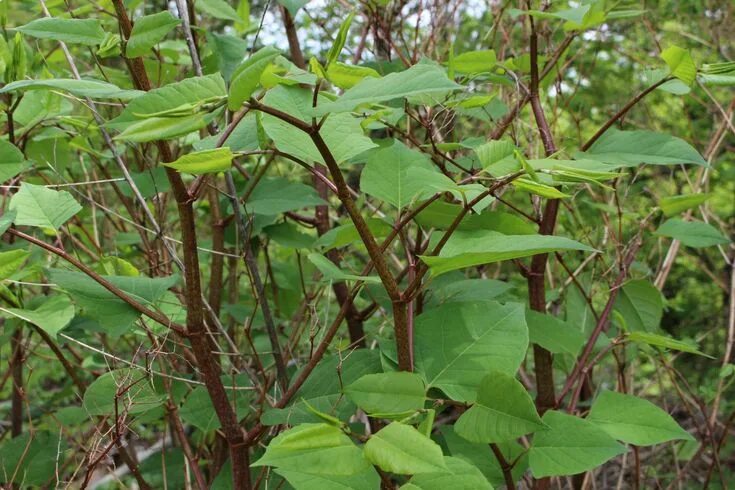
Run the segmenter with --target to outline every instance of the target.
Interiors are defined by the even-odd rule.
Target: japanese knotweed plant
[[[620,41],[659,13],[606,1],[522,3],[367,0],[359,2],[180,0],[174,1],[0,1],[3,132],[0,148],[3,187],[0,264],[3,353],[10,363],[0,385],[6,422],[0,428],[0,482],[15,487],[111,488],[477,489],[590,485],[600,475],[639,486],[652,477],[673,485],[682,478],[680,453],[717,459],[732,421],[725,423],[727,370],[702,400],[685,390],[673,363],[679,358],[709,366],[696,345],[661,326],[666,299],[661,292],[678,255],[712,253],[707,260],[732,260],[725,220],[706,213],[709,177],[731,123],[732,107],[716,98],[735,82],[735,67],[667,43],[652,57],[657,40]],[[691,133],[670,114],[678,99],[695,92],[728,122],[715,127],[709,144],[688,142],[663,128]],[[634,81],[611,86],[619,66],[632,66]],[[727,473],[713,462],[707,481]],[[590,71],[595,49],[606,53]],[[648,450],[664,443],[676,451]]]

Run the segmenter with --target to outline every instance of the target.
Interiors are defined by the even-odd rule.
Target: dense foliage
[[[293,488],[297,489],[724,488],[735,476],[733,343],[735,339],[735,213],[733,3],[726,0],[609,1],[345,0],[0,0],[0,70],[2,210],[0,256],[0,484],[5,488]]]

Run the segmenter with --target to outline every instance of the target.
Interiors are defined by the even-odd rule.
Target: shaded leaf
[[[374,490],[380,486],[380,476],[374,468],[368,467],[363,471],[354,475],[312,474],[279,468],[274,471],[282,476],[292,485],[295,490]]]
[[[317,366],[298,391],[293,398],[294,402],[284,409],[271,409],[264,414],[261,420],[265,425],[273,425],[287,423],[292,425],[298,423],[320,421],[313,413],[306,408],[306,403],[325,413],[344,419],[350,416],[355,410],[354,404],[342,394],[343,387],[350,384],[366,374],[382,372],[379,356],[376,350],[359,349],[352,352],[345,352],[325,357]]]
[[[438,256],[421,256],[422,260],[430,267],[431,275],[436,276],[454,270],[479,265],[497,262],[544,253],[566,250],[595,251],[591,247],[564,237],[543,235],[505,235],[492,231],[458,231],[451,236]]]
[[[684,211],[697,207],[709,199],[713,195],[708,193],[700,193],[698,194],[688,194],[665,197],[660,200],[659,204],[665,216],[669,217],[677,215]]]
[[[625,166],[635,166],[644,163],[648,164],[665,165],[689,163],[704,166],[708,164],[695,149],[683,140],[667,134],[645,131],[619,131],[611,128],[591,146],[588,151],[579,153],[582,157],[600,161],[609,164]]]
[[[545,413],[542,420],[549,428],[544,431],[540,431],[535,434],[529,453],[529,462],[532,474],[536,478],[577,474],[599,466],[614,457],[625,452],[625,447],[616,441],[604,431],[587,420],[556,411],[550,410]]]
[[[586,338],[583,332],[578,328],[554,316],[526,309],[526,320],[528,327],[530,342],[541,346],[552,353],[559,354],[565,353],[576,356],[585,342]]]
[[[462,437],[472,442],[481,443],[495,443],[509,441],[544,428],[544,425],[537,413],[534,403],[526,389],[512,376],[495,370],[483,378],[479,385],[475,404],[468,410],[462,414],[455,424],[455,432]]]
[[[83,401],[83,408],[91,415],[110,415],[127,413],[132,414],[139,414],[160,406],[166,400],[166,395],[158,394],[152,387],[146,373],[135,369],[124,368],[107,372],[90,384],[84,394]]]
[[[676,218],[671,218],[661,225],[654,233],[659,236],[669,237],[678,240],[684,245],[689,247],[698,248],[708,247],[718,245],[724,245],[730,243],[729,239],[713,226],[707,223],[700,221],[686,221]]]
[[[506,483],[503,471],[496,458],[487,444],[472,443],[456,434],[452,425],[443,425],[438,430],[452,457],[464,460],[479,469],[488,481],[495,487],[501,487]],[[511,471],[514,480],[518,481],[527,470],[528,458],[524,455],[525,449],[515,441],[497,444],[507,461],[516,461]]]
[[[456,490],[492,490],[493,488],[478,468],[467,462],[459,458],[449,457],[445,456],[444,459],[447,469],[442,472],[430,473],[424,473],[413,476],[408,483],[400,487],[401,490],[444,490],[450,488]]]
[[[295,182],[279,177],[262,179],[255,187],[246,203],[247,210],[252,213],[267,215],[276,215],[285,212],[298,210],[305,207],[325,204],[313,188],[299,182]]]
[[[48,269],[49,279],[68,292],[80,310],[80,315],[94,320],[111,335],[119,335],[126,332],[135,320],[140,317],[140,313],[101,285],[83,273],[67,271],[59,269]],[[145,305],[152,305],[160,299],[179,279],[175,276],[157,278],[122,276],[101,276],[137,301]]]
[[[614,307],[623,317],[626,329],[630,331],[641,331],[654,332],[658,331],[663,313],[663,300],[659,290],[647,280],[634,280],[626,283],[619,292]]]
[[[599,395],[593,404],[587,419],[615,438],[624,442],[641,446],[653,445],[672,440],[681,439],[694,441],[693,437],[683,429],[676,422],[670,415],[649,401],[638,397],[606,390]]]
[[[54,433],[38,430],[40,431],[27,431],[14,438],[6,438],[0,447],[0,482],[10,485],[11,479],[15,486],[31,486],[39,488],[47,484],[49,480],[53,479],[58,469],[58,464],[64,464],[66,444],[65,439],[60,437],[60,433]]]
[[[14,177],[27,168],[30,167],[30,162],[26,161],[22,152],[14,145],[4,140],[0,140],[0,181],[4,182]]]

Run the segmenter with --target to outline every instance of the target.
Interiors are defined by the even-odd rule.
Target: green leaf
[[[152,117],[138,121],[130,125],[121,133],[114,138],[115,140],[141,143],[159,140],[164,140],[186,135],[200,129],[208,124],[213,118],[200,115],[192,115],[181,117]]]
[[[498,163],[506,160],[510,162],[513,168],[517,167],[516,161],[512,158],[516,149],[515,145],[512,142],[504,140],[494,140],[483,144],[474,148],[474,151],[483,169],[487,169],[492,166]],[[496,175],[495,171],[490,173]],[[505,174],[510,172],[501,172]]]
[[[700,351],[694,346],[688,343],[674,339],[670,337],[662,335],[645,332],[634,332],[629,334],[627,338],[632,342],[643,343],[648,345],[700,355],[707,357],[712,357]]]
[[[170,163],[163,163],[163,165],[177,170],[178,171],[197,175],[222,172],[228,170],[232,164],[233,155],[229,147],[207,150],[189,153]]]
[[[78,308],[81,316],[94,320],[109,334],[113,336],[125,333],[141,314],[136,310],[85,274],[57,269],[48,269],[48,275],[50,280],[69,293]],[[175,276],[157,278],[122,276],[101,276],[142,304],[150,306],[156,303],[179,279]]]
[[[453,280],[450,282],[444,282],[440,279],[433,282],[429,285],[430,294],[427,295],[427,305],[439,305],[443,303],[458,302],[466,302],[483,301],[495,298],[504,294],[512,289],[512,285],[506,282],[492,279],[465,279]],[[448,275],[443,278],[450,278]]]
[[[451,456],[465,461],[478,468],[488,481],[495,487],[502,487],[505,483],[503,470],[487,444],[472,443],[456,434],[452,425],[444,425],[438,428],[442,438]],[[525,454],[526,450],[515,441],[496,444],[508,462],[513,460],[515,463],[511,471],[514,481],[518,481],[527,470],[528,459]]]
[[[294,402],[284,409],[272,409],[266,412],[262,418],[262,422],[267,425],[274,425],[287,423],[292,425],[297,423],[319,421],[317,417],[305,407],[307,403],[320,411],[342,419],[348,418],[355,411],[355,405],[342,394],[343,387],[350,384],[366,374],[381,372],[380,360],[377,350],[360,349],[352,352],[328,356],[321,361],[293,398]]]
[[[536,182],[529,179],[522,178],[518,178],[513,181],[512,185],[516,188],[520,190],[551,199],[560,199],[570,197],[568,194],[565,194],[559,190],[557,188]]]
[[[145,16],[136,20],[126,46],[125,55],[129,58],[134,58],[142,56],[146,54],[157,44],[173,29],[182,22],[173,16],[168,10],[154,14]]]
[[[546,19],[553,18],[560,19],[580,25],[584,23],[584,18],[590,10],[591,4],[585,4],[578,7],[570,9],[561,10],[550,12],[535,10],[531,10],[527,11],[528,15],[538,18]]]
[[[288,9],[291,15],[295,16],[300,8],[308,4],[310,0],[278,0],[278,3],[282,5]]]
[[[530,342],[542,346],[547,350],[555,354],[568,354],[576,356],[587,339],[580,329],[554,316],[526,309],[526,321],[528,326]]]
[[[534,17],[541,19],[559,19],[565,21],[563,27],[565,31],[572,31],[585,30],[600,24],[604,22],[607,17],[606,13],[602,8],[601,2],[590,2],[574,8],[555,11],[551,12],[536,10],[532,10],[524,11],[516,9],[511,9],[511,15],[515,16],[526,13]]]
[[[35,90],[57,90],[66,92],[81,97],[88,97],[94,99],[118,99],[126,101],[131,100],[144,94],[142,91],[122,89],[110,83],[97,80],[84,80],[55,78],[55,79],[21,80],[9,84],[0,89],[0,93]]]
[[[696,194],[688,194],[665,197],[659,200],[659,205],[665,216],[669,217],[677,215],[685,211],[696,207],[702,204],[710,198],[713,195],[709,193],[700,193]]]
[[[413,476],[408,483],[400,487],[400,490],[438,490],[455,489],[478,490],[493,490],[493,488],[478,468],[467,462],[459,458],[449,457],[444,456],[444,460],[447,470],[441,472],[431,473],[424,473]]]
[[[2,236],[10,227],[15,219],[17,213],[13,210],[7,210],[4,214],[0,215],[0,236]]]
[[[22,152],[14,145],[4,140],[0,140],[0,181],[5,182],[14,177],[27,168],[30,167],[30,162],[26,161]]]
[[[269,443],[264,455],[250,466],[269,466],[288,471],[290,470],[308,474],[325,475],[353,475],[364,472],[370,467],[361,450],[339,428],[326,424],[301,424],[280,434]]]
[[[364,471],[351,475],[341,475],[323,474],[317,475],[290,470],[285,470],[280,468],[275,470],[276,473],[282,476],[292,485],[295,490],[374,490],[380,487],[380,477],[376,470],[372,467],[368,467]]]
[[[433,167],[428,156],[415,150],[409,148],[399,141],[395,141],[392,145],[372,153],[361,174],[360,187],[364,192],[390,204],[400,209],[410,204],[417,199],[426,198],[434,194],[436,186],[448,189],[455,187],[455,183]]]
[[[490,371],[499,371],[509,375],[515,374],[525,356],[528,345],[528,334],[522,305],[510,303],[505,305],[490,301],[479,301],[470,303],[447,303],[427,311],[416,318],[414,334],[414,351],[416,372],[423,375],[429,388],[439,388],[455,401],[474,401],[481,381]]]
[[[697,71],[696,66],[688,50],[672,45],[661,52],[660,56],[667,64],[673,76],[679,79],[687,85],[691,85],[695,80]]]
[[[375,78],[380,78],[379,73],[372,68],[353,65],[349,65],[335,61],[328,66],[326,73],[326,78],[337,87],[345,90],[353,87],[359,83],[364,79],[368,77]]]
[[[490,230],[510,235],[535,234],[537,230],[535,226],[517,215],[504,212],[485,209],[479,213],[467,213],[456,228],[461,231],[482,230]],[[459,214],[463,209],[462,205],[448,203],[444,201],[434,201],[416,216],[415,221],[425,229],[434,228],[444,230],[448,229]]]
[[[59,465],[65,462],[66,443],[59,430],[54,433],[34,430],[25,432],[14,438],[6,438],[0,447],[0,483],[8,483],[8,487],[16,486],[41,488],[54,478],[58,471]]]
[[[350,222],[346,224],[333,227],[328,232],[323,235],[314,243],[314,247],[320,248],[324,251],[344,247],[360,240],[360,236],[354,224]],[[364,221],[375,238],[382,238],[388,236],[393,229],[391,225],[382,219],[376,218],[369,218]]]
[[[18,271],[30,254],[27,250],[21,249],[17,249],[1,252],[0,253],[0,281],[10,277]]]
[[[14,224],[36,227],[52,228],[57,230],[68,220],[79,212],[82,208],[67,191],[56,191],[45,187],[26,183],[22,183],[19,191],[10,199],[10,209],[15,210],[17,214]]]
[[[360,105],[368,103],[372,104],[415,95],[434,95],[440,98],[445,94],[462,88],[463,87],[449,80],[441,68],[435,65],[426,63],[419,63],[404,71],[390,74],[381,78],[367,78],[346,92],[334,102],[319,103],[314,113],[318,117],[326,114],[350,111]]]
[[[325,204],[313,188],[299,182],[294,182],[284,178],[279,177],[275,178],[265,178],[260,181],[253,190],[246,204],[247,210],[252,213],[267,215],[276,215],[289,211],[295,211],[310,206],[316,206]]]
[[[639,446],[647,446],[679,439],[694,441],[693,437],[683,429],[677,423],[670,415],[652,403],[642,398],[606,390],[599,395],[593,404],[587,419],[602,429],[615,439]]]
[[[206,433],[220,428],[221,426],[209,394],[205,386],[197,386],[187,397],[178,412],[183,421],[196,427]],[[249,386],[246,380],[237,379],[245,375],[239,375],[234,378],[229,375],[222,375],[222,382],[227,388],[228,398],[232,406],[236,407],[238,418],[246,416],[250,408],[250,398],[251,390],[243,389],[234,389],[229,387],[242,388]]]
[[[346,273],[341,270],[328,258],[318,253],[312,253],[308,255],[309,262],[310,260],[322,274],[326,280],[338,283],[346,281],[361,281],[376,284],[381,284],[380,278],[376,276],[363,276]]]
[[[206,14],[218,19],[233,21],[237,23],[241,23],[242,19],[234,8],[229,5],[225,0],[197,0],[195,3],[195,9],[202,13]]]
[[[268,65],[260,78],[260,82],[264,88],[269,89],[279,85],[292,86],[302,85],[302,88],[315,85],[318,79],[317,75],[298,67],[286,58],[282,56],[274,59],[272,64]]]
[[[95,45],[100,44],[104,40],[105,34],[98,19],[73,19],[51,18],[41,18],[33,20],[29,23],[14,29],[28,36],[43,39],[50,39],[72,44]]]
[[[422,434],[413,427],[396,422],[393,422],[371,436],[364,448],[365,457],[373,464],[385,471],[400,474],[437,473],[447,469],[441,449],[434,441]]]
[[[280,51],[272,47],[265,47],[253,54],[246,60],[234,71],[232,75],[228,100],[228,108],[233,111],[240,109],[243,103],[249,99],[260,83],[261,76],[267,67],[280,52]]]
[[[462,414],[455,424],[455,432],[462,437],[472,442],[481,443],[495,443],[509,441],[544,428],[533,401],[523,385],[512,376],[501,372],[496,371],[490,373],[482,379],[479,385],[475,404],[468,410]]]
[[[608,164],[624,166],[636,166],[643,163],[659,165],[683,164],[688,163],[704,166],[708,164],[693,147],[684,141],[671,135],[647,131],[620,131],[611,128],[591,146],[587,152],[580,152],[577,158],[587,158],[600,161]]]
[[[489,72],[495,67],[497,60],[495,50],[479,50],[462,53],[454,57],[452,66],[456,72],[467,74],[475,74]]]
[[[227,94],[224,81],[220,74],[214,74],[200,77],[192,77],[154,89],[135,99],[130,102],[120,116],[111,121],[107,125],[117,129],[125,126],[131,122],[149,118],[160,117],[168,119],[174,119],[185,116],[195,114],[200,106],[206,103],[223,99]],[[203,120],[200,128],[205,125],[207,121]]]
[[[730,243],[729,239],[713,226],[707,223],[700,221],[686,221],[676,218],[671,218],[661,225],[655,232],[656,235],[676,239],[686,246],[696,248],[701,248],[719,245],[724,245]]]
[[[225,81],[229,82],[235,70],[239,67],[243,60],[247,58],[250,46],[248,40],[227,34],[219,34],[215,32],[208,32],[207,35],[208,44],[211,48],[217,61],[217,66]]]
[[[278,224],[269,226],[264,228],[264,232],[272,239],[282,247],[301,249],[310,249],[315,247],[315,240],[313,236],[302,232],[299,226],[289,222],[284,222]]]
[[[328,69],[337,59],[343,48],[351,25],[355,15],[353,10],[341,24],[336,37],[329,50],[327,55],[325,67]]]
[[[166,400],[166,395],[159,394],[153,389],[147,376],[146,372],[130,368],[125,368],[107,372],[90,384],[84,394],[83,401],[83,408],[91,415],[113,415],[117,413],[139,414],[160,406]]]
[[[332,114],[327,117],[320,130],[321,135],[338,163],[342,163],[376,146],[369,138],[365,136],[359,119],[349,114]],[[273,116],[265,114],[262,119],[264,129],[279,150],[297,157],[309,164],[316,162],[325,163],[321,155],[308,134]],[[306,122],[311,122],[312,92],[299,87],[278,86],[268,92],[263,101],[267,105],[284,111]]]
[[[659,290],[647,280],[634,280],[626,283],[619,292],[614,307],[623,317],[626,329],[630,331],[641,331],[654,332],[658,331],[663,313],[663,300]]]
[[[425,399],[425,387],[423,379],[417,374],[406,372],[391,372],[365,375],[346,387],[344,391],[345,395],[368,414],[380,414],[384,417],[388,414],[402,414],[415,411],[423,408]]]
[[[66,295],[57,295],[46,298],[39,307],[33,310],[10,308],[1,310],[37,326],[49,334],[52,338],[56,338],[58,332],[68,325],[70,321],[74,318],[75,312],[74,306]]]
[[[543,253],[566,250],[595,251],[591,247],[564,237],[543,235],[505,235],[492,231],[458,231],[452,235],[438,256],[421,256],[421,258],[430,268],[433,277],[454,270],[468,267],[535,255]]]
[[[121,55],[121,39],[120,35],[115,33],[107,32],[103,41],[100,45],[96,52],[97,56],[101,58],[109,58]]]
[[[577,474],[599,466],[614,457],[625,452],[625,447],[617,442],[604,431],[587,420],[553,410],[545,413],[542,420],[550,429],[535,434],[529,453],[529,458],[532,475],[536,478]]]
[[[254,113],[248,113],[235,127],[224,142],[223,147],[228,147],[234,152],[241,152],[254,151],[259,149],[259,134],[262,130]],[[202,139],[194,144],[195,150],[215,149],[218,140],[222,137],[222,133]]]

